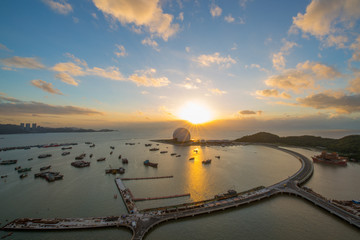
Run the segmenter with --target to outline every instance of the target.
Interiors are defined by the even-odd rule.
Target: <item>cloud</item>
[[[352,56],[351,61],[360,61],[360,35],[359,35],[354,43],[351,44],[350,49],[354,50],[354,52]]]
[[[221,15],[222,13],[222,9],[218,6],[214,4],[212,4],[210,10],[210,14],[211,12],[212,17],[217,17]]]
[[[95,14],[97,13],[92,13],[91,15],[94,19],[98,19],[97,15]]]
[[[143,38],[142,43],[143,45],[147,45],[150,46],[157,51],[161,51],[158,49],[158,43],[154,40],[153,40],[148,37],[144,39]]]
[[[184,21],[184,13],[182,12],[180,12],[178,18],[179,20]]]
[[[94,110],[86,108],[82,108],[74,106],[67,106],[51,105],[38,102],[31,101],[31,102],[27,101],[23,101],[16,99],[5,97],[0,93],[0,111],[2,114],[13,115],[25,115],[29,114],[50,115],[104,115],[101,112]]]
[[[78,86],[78,84],[77,80],[76,80],[71,76],[67,73],[63,72],[61,72],[57,74],[56,73],[55,78],[56,78],[60,80],[65,83],[76,86]]]
[[[264,112],[262,111],[257,111],[247,110],[243,110],[238,112],[240,113],[238,114],[245,115],[260,115]]]
[[[220,95],[220,96],[227,93],[226,91],[220,90],[217,88],[213,88],[215,89],[209,89],[209,91],[216,95]]]
[[[65,0],[57,0],[59,1],[51,0],[41,0],[53,10],[58,13],[66,15],[67,14],[73,11],[73,9],[71,5]]]
[[[286,65],[286,61],[284,56],[289,54],[289,52],[294,46],[298,46],[295,42],[291,42],[284,39],[282,40],[283,44],[283,45],[278,53],[273,54],[273,58],[272,60],[273,66],[276,70],[280,70],[279,71],[284,69]]]
[[[229,15],[224,17],[224,20],[228,22],[229,23],[231,23],[235,21],[235,17],[234,19],[230,13]]]
[[[279,91],[275,89],[267,89],[263,90],[260,90],[256,91],[256,93],[258,96],[265,97],[272,97],[283,98],[287,99],[291,98],[291,95],[290,95],[285,92],[279,93]]]
[[[0,103],[3,103],[4,101],[12,103],[17,103],[21,102],[21,101],[17,99],[12,97],[8,97],[7,94],[0,92]]]
[[[271,76],[264,82],[269,86],[287,90],[291,90],[295,92],[299,92],[304,89],[315,89],[315,80],[320,80],[324,79],[329,80],[337,78],[343,76],[337,70],[332,67],[320,63],[305,61],[307,62],[297,64],[296,69],[291,69],[283,70],[281,74]]]
[[[53,94],[63,95],[61,91],[57,89],[54,89],[52,83],[48,83],[45,81],[39,79],[37,80],[32,80],[31,83],[34,86],[38,88],[42,89],[42,90],[47,92]]]
[[[105,15],[117,20],[124,25],[129,24],[133,24],[137,27],[141,27],[144,28],[152,34],[156,35],[162,38],[166,41],[178,31],[180,25],[172,23],[174,16],[170,14],[163,13],[159,0],[149,0],[145,1],[135,0],[93,0],[93,2],[98,9],[102,11]]]
[[[0,60],[5,66],[12,68],[18,68],[37,69],[42,69],[46,67],[35,58],[27,57],[22,57],[14,56],[14,57],[3,59]]]
[[[240,0],[239,3],[240,1],[240,6],[244,8],[245,8],[248,1],[249,0]]]
[[[318,109],[333,109],[340,113],[345,113],[360,112],[360,94],[348,95],[343,94],[345,93],[335,92],[331,92],[329,91],[308,96],[304,98],[298,98],[297,100],[299,104],[303,106],[310,107]]]
[[[231,55],[229,55],[226,57],[222,57],[221,58],[220,53],[216,52],[214,54],[210,55],[201,55],[195,59],[194,60],[194,61],[199,63],[202,66],[208,67],[212,65],[213,64],[217,64],[226,67],[230,67],[231,65],[236,63],[236,61],[229,56]]]
[[[77,58],[70,54],[66,54],[76,62],[66,62],[57,64],[51,68],[53,71],[58,72],[55,77],[68,84],[77,86],[78,84],[77,80],[74,79],[73,76],[97,76],[108,79],[122,81],[126,80],[122,75],[118,68],[113,66],[105,69],[97,67],[89,68],[86,62]]]
[[[314,0],[307,6],[305,14],[298,13],[298,15],[293,18],[293,25],[301,30],[306,33],[309,33],[315,36],[323,36],[331,33],[335,31],[335,24],[339,23],[352,25],[354,21],[360,18],[360,3],[356,0],[344,0],[340,1],[336,0]]]
[[[185,47],[186,52],[189,53],[191,49],[189,48],[191,47],[186,46],[188,47]]]
[[[117,50],[113,53],[118,57],[122,57],[127,56],[127,53],[124,46],[122,45],[115,44],[115,45],[117,48]]]
[[[11,50],[9,49],[4,45],[0,43],[0,50],[9,51]]]
[[[348,90],[353,93],[360,93],[360,70],[359,72],[355,72],[355,78],[350,81],[349,85]]]
[[[156,74],[156,69],[154,69],[150,68],[152,69],[143,70],[139,70],[137,71],[129,77],[129,80],[133,81],[138,86],[154,87],[158,87],[167,86],[170,82],[167,77],[162,77],[156,78],[152,76],[155,74]]]

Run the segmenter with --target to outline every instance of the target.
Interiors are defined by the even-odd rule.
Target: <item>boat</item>
[[[122,167],[118,168],[114,168],[116,169],[109,168],[111,169],[106,169],[105,172],[107,174],[123,174],[125,173],[125,169]]]
[[[325,152],[327,151],[323,151],[320,155],[314,156],[312,158],[314,163],[315,162],[329,164],[346,166],[347,164],[347,158],[345,157],[340,157],[336,152],[330,153]]]
[[[114,146],[110,146],[110,147],[113,151],[115,148]]]
[[[113,153],[113,151],[111,151],[110,154],[111,156]]]
[[[153,163],[148,160],[145,160],[144,163],[145,166],[150,166],[156,168],[157,168],[158,164],[159,163]]]
[[[122,155],[120,155],[119,154],[118,159],[121,159],[122,157]]]
[[[7,178],[8,175],[2,175],[1,178]]]
[[[84,153],[80,155],[74,158],[77,160],[81,160],[87,155]]]
[[[158,151],[160,149],[158,148],[150,148],[149,151]]]
[[[122,161],[123,164],[127,164],[128,163],[128,159],[127,158],[123,158]]]
[[[199,150],[197,149],[192,150],[196,153],[198,153]]]
[[[169,154],[172,156],[176,156],[178,154],[174,153]]]
[[[37,157],[39,158],[45,158],[50,157],[53,155],[51,154],[42,154]]]
[[[181,155],[176,155],[176,157],[181,157]]]
[[[214,157],[220,159],[220,156],[216,156]]]
[[[4,160],[0,162],[0,165],[5,165],[16,164],[17,162],[17,160]]]
[[[74,161],[76,162],[72,162],[71,165],[78,168],[81,168],[90,166],[90,162],[82,161]]]
[[[97,159],[98,162],[103,161],[105,161],[107,159],[105,157]]]
[[[92,142],[85,142],[85,144],[92,144]]]
[[[210,164],[212,160],[210,159],[206,159],[208,160],[203,160],[202,163],[205,164]]]
[[[29,158],[26,160],[30,161],[34,159],[33,158]]]
[[[63,150],[72,149],[72,147],[62,147],[61,149]]]
[[[192,157],[190,158],[188,159],[190,160],[194,160],[196,158]]]
[[[40,171],[46,170],[51,168],[51,165],[49,165],[47,166],[42,167],[41,166]]]
[[[60,155],[65,156],[70,154],[70,152],[64,152]]]
[[[223,199],[237,196],[238,195],[236,190],[233,190],[231,189],[226,192],[226,193],[215,195],[214,198],[218,200],[221,199]]]
[[[18,173],[28,172],[26,171],[31,171],[32,168],[31,167],[29,168],[23,168],[18,170],[17,169]]]
[[[95,144],[93,144],[88,147],[92,147],[91,148],[95,147]]]
[[[93,156],[93,154],[90,154],[89,157],[92,158]]]
[[[22,179],[28,176],[27,174],[21,174],[19,177]]]
[[[161,155],[162,154],[168,153],[168,151],[160,151]]]
[[[153,145],[151,143],[149,144],[145,144],[145,147],[149,147]]]
[[[15,171],[19,170],[20,168],[21,170],[21,166],[17,166],[19,167],[15,167]]]

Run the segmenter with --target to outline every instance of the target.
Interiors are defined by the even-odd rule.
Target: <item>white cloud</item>
[[[224,20],[228,22],[229,23],[231,23],[235,21],[235,17],[234,19],[230,13],[229,15],[224,17]]]
[[[138,0],[93,0],[96,7],[100,10],[106,15],[110,17],[119,21],[122,25],[129,24],[133,24],[137,27],[140,27],[144,28],[152,34],[160,37],[167,41],[169,37],[173,36],[177,32],[179,28],[179,24],[173,24],[173,20],[174,16],[170,14],[163,13],[159,0],[148,0],[144,1]]]
[[[214,4],[212,4],[210,10],[210,14],[211,12],[212,17],[217,17],[221,15],[222,13],[222,9],[218,6]]]
[[[195,59],[194,60],[194,61],[199,63],[202,66],[208,67],[214,64],[215,64],[226,67],[230,67],[231,65],[236,63],[236,61],[229,55],[226,57],[222,57],[221,58],[220,53],[216,52],[214,54],[210,55],[201,55]]]
[[[226,91],[221,90],[217,88],[212,88],[214,89],[209,89],[210,92],[216,95],[220,95],[220,96],[227,93]]]
[[[151,46],[154,50],[159,51],[160,51],[158,48],[158,43],[154,40],[153,40],[148,37],[142,40],[142,44],[145,45]]]
[[[137,71],[129,77],[129,80],[133,81],[137,86],[156,87],[168,86],[166,85],[170,84],[170,82],[167,77],[153,77],[154,74],[156,74],[156,69],[150,68],[152,69],[143,70],[139,70]]]
[[[57,0],[59,1],[51,0],[41,0],[53,10],[58,13],[66,15],[67,14],[73,11],[73,9],[71,5],[65,0]]]
[[[117,48],[117,50],[113,53],[118,57],[122,57],[127,56],[127,53],[124,46],[122,45],[115,44],[115,45]]]
[[[184,13],[182,12],[180,12],[178,18],[179,20],[184,21]]]
[[[47,92],[53,94],[63,95],[61,91],[53,87],[52,83],[48,83],[45,81],[38,79],[36,80],[32,80],[31,83],[34,86],[38,88],[42,89],[42,90]]]
[[[272,63],[273,63],[273,67],[277,70],[282,70],[285,68],[286,64],[286,60],[284,56],[289,54],[289,52],[293,47],[298,46],[298,44],[294,42],[288,41],[284,39],[282,40],[283,44],[283,45],[278,53],[273,54]]]
[[[12,68],[18,68],[37,69],[42,69],[46,67],[35,58],[27,57],[22,57],[14,56],[14,57],[2,59],[0,61],[6,66]]]

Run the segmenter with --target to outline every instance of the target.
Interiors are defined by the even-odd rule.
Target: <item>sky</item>
[[[209,111],[211,118],[224,126],[238,128],[250,127],[251,123],[272,127],[305,128],[360,129],[360,0],[321,0],[293,1],[243,0],[221,1],[209,0],[33,0],[0,1],[0,123],[18,124],[22,122],[35,122],[41,126],[108,127],[114,128],[131,123],[151,124],[178,121],[184,118],[181,112],[184,106],[195,105],[198,112]]]

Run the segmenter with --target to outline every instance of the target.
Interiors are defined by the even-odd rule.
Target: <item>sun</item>
[[[192,123],[193,124],[199,124],[207,122],[212,120],[212,115],[211,111],[207,108],[207,106],[198,102],[189,102],[183,106],[180,110],[178,116],[182,119],[186,120]]]

